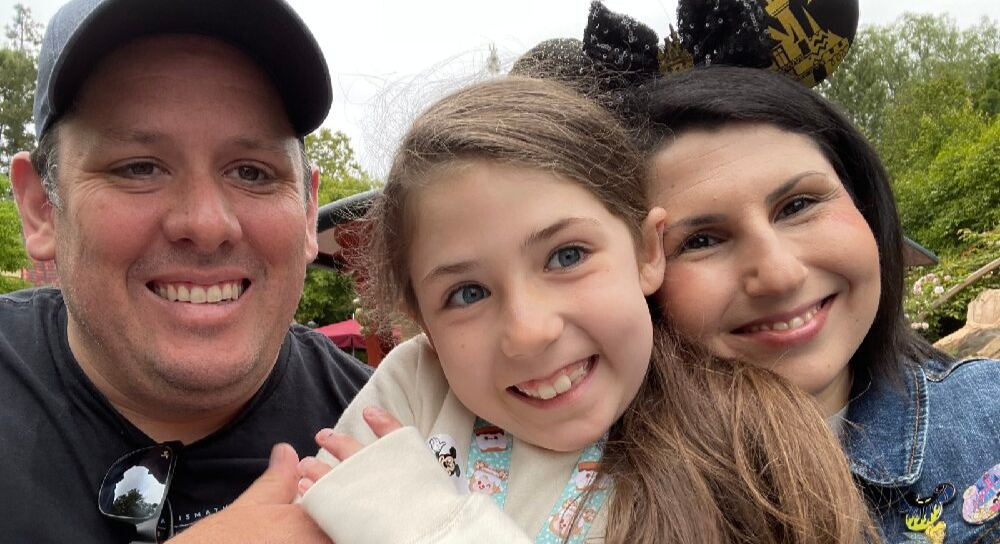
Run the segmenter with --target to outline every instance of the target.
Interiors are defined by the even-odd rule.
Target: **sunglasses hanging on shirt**
[[[140,449],[124,455],[110,467],[100,487],[98,501],[99,511],[107,517],[136,527],[136,537],[132,544],[144,544],[157,543],[173,536],[173,521],[167,496],[175,468],[177,452],[182,444],[173,442],[168,444],[160,444]],[[167,513],[165,526],[161,527],[159,522],[163,512]]]

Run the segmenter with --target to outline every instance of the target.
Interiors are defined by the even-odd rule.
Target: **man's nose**
[[[190,175],[178,184],[174,193],[174,200],[164,226],[167,235],[171,242],[188,242],[201,252],[213,252],[221,246],[235,244],[242,236],[241,225],[224,182],[209,174]]]

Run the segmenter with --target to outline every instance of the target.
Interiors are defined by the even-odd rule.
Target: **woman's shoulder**
[[[983,380],[995,380],[1000,376],[1000,360],[982,357],[975,357],[958,360],[946,361],[928,361],[924,366],[925,374],[929,382],[937,387],[949,387],[962,386],[969,382],[976,382]],[[992,384],[996,386],[996,380]]]

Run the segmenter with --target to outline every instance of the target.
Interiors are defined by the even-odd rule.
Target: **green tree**
[[[318,202],[320,206],[373,188],[378,185],[358,164],[348,138],[344,133],[324,128],[306,137],[306,148],[309,158],[320,169],[320,186]],[[312,268],[307,271],[303,294],[294,319],[300,323],[314,322],[318,324],[329,324],[350,318],[354,310],[353,300],[356,296],[352,275],[321,269]]]
[[[6,26],[5,35],[14,49],[36,54],[41,44],[44,32],[44,25],[34,20],[30,8],[23,4],[19,3],[14,5],[14,19]]]
[[[118,515],[139,518],[147,518],[151,516],[155,513],[158,503],[147,503],[141,492],[137,489],[131,489],[126,493],[117,497],[114,501],[111,508],[111,512]]]
[[[865,26],[860,28],[850,52],[831,79],[820,87],[821,92],[845,109],[848,114],[877,145],[881,142],[884,129],[888,124],[883,114],[912,82],[927,81],[946,71],[961,75],[964,84],[970,87],[982,79],[987,56],[1000,52],[1000,28],[996,22],[985,18],[972,27],[960,29],[953,18],[947,15],[937,15],[906,13],[890,24]]]
[[[0,294],[28,287],[31,285],[17,277],[6,275],[19,272],[28,265],[28,259],[24,247],[22,239],[20,219],[15,203],[11,194],[11,185],[9,179],[4,175],[0,173]]]
[[[28,129],[32,119],[32,109],[37,71],[34,57],[29,52],[6,48],[0,48],[0,162],[3,166],[1,171],[6,172],[11,156],[18,151],[30,149],[34,146],[34,137]]]

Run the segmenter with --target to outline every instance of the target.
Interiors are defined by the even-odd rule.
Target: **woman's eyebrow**
[[[677,228],[683,227],[688,229],[701,227],[714,224],[727,222],[728,216],[724,214],[704,214],[683,219],[667,226],[664,229],[664,233]]]
[[[768,194],[765,200],[766,203],[769,207],[774,205],[780,198],[790,191],[803,179],[810,176],[815,175],[826,177],[825,173],[817,171],[805,171],[797,174],[790,178]]]

